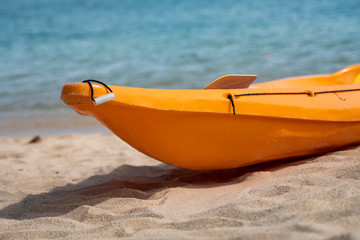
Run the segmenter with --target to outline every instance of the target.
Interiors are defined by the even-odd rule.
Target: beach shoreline
[[[93,118],[82,116],[74,112],[70,108],[66,110],[58,110],[48,111],[47,113],[34,111],[30,113],[18,113],[20,112],[0,115],[0,137],[22,137],[39,135],[40,136],[56,136],[72,134],[86,134],[107,133],[111,132]]]
[[[356,239],[360,237],[359,227],[360,217],[360,147],[355,147],[311,158],[270,163],[229,170],[204,172],[187,170],[160,163],[138,152],[112,134],[74,134],[59,136],[43,136],[40,141],[29,143],[32,137],[0,137],[0,166],[3,170],[0,174],[0,239],[56,238],[73,239],[105,238],[198,239],[228,239],[235,238],[258,239]]]
[[[55,239],[226,239],[265,240],[269,239],[350,240],[360,239],[360,145],[309,158],[291,159],[220,171],[194,171],[167,165],[142,154],[117,137],[95,119],[79,115],[60,99],[62,89],[66,84],[95,79],[108,85],[129,87],[115,98],[125,104],[104,105],[95,111],[102,122],[115,116],[114,121],[120,120],[122,126],[106,124],[131,144],[152,156],[191,163],[183,166],[196,166],[199,161],[197,148],[203,153],[202,164],[220,160],[216,166],[235,166],[243,152],[252,153],[247,162],[275,156],[288,156],[288,146],[296,153],[354,142],[357,138],[353,126],[359,123],[355,111],[359,110],[355,86],[359,81],[358,72],[347,79],[346,84],[354,83],[354,89],[340,86],[333,89],[327,79],[321,80],[315,84],[308,80],[297,85],[302,88],[281,88],[280,84],[271,90],[225,91],[219,101],[207,94],[198,94],[189,100],[186,93],[175,96],[171,92],[162,99],[144,97],[146,90],[130,95],[130,88],[155,89],[203,89],[215,80],[227,75],[257,75],[256,83],[265,83],[271,80],[300,76],[331,74],[360,61],[359,1],[352,0],[318,1],[134,1],[70,1],[19,0],[2,2],[0,46],[0,240]],[[116,109],[117,116],[111,108],[116,105],[124,106],[133,116]],[[340,75],[335,75],[332,85],[342,83]],[[191,150],[191,157],[180,157],[184,150]],[[271,101],[266,97],[279,95],[283,96]],[[237,125],[236,119],[245,119],[244,124]],[[162,112],[171,112],[169,118],[163,117]],[[253,97],[260,101],[248,105]],[[323,113],[329,115],[327,119],[319,118]],[[266,126],[260,115],[269,120]],[[165,119],[176,119],[172,125]],[[157,143],[144,147],[144,142]],[[226,79],[244,79],[239,76]],[[319,112],[312,104],[322,108]],[[282,116],[273,114],[283,112]]]

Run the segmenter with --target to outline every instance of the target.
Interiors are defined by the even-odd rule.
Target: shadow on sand
[[[224,185],[229,185],[243,181],[254,172],[265,171],[273,171],[280,168],[284,168],[288,166],[301,164],[312,159],[301,160],[299,159],[291,161],[279,161],[254,165],[230,170],[208,171],[195,171],[178,168],[164,164],[160,164],[156,166],[140,166],[122,165],[108,174],[102,175],[96,175],[76,184],[68,184],[62,187],[57,187],[48,192],[35,195],[29,195],[19,202],[10,205],[0,210],[0,217],[3,218],[20,220],[23,219],[32,219],[42,217],[51,217],[60,216],[68,213],[75,209],[84,205],[93,206],[110,198],[133,198],[145,200],[150,199],[156,199],[157,192],[165,192],[166,194],[167,189],[178,187],[195,188],[209,188]]]

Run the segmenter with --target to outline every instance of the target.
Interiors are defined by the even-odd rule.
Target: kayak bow
[[[67,84],[63,87],[61,99],[80,114],[94,117],[119,137],[141,152],[163,162],[185,168],[200,170],[228,169],[268,161],[319,154],[360,143],[360,85],[356,82],[360,75],[360,65],[350,66],[330,75],[307,76],[291,78],[250,85],[257,75],[228,75],[222,84],[220,78],[203,90],[180,90],[146,89],[115,86],[105,86],[88,82]],[[102,104],[95,107],[92,99],[100,99]]]

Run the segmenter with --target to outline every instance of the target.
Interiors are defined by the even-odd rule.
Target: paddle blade
[[[234,89],[247,88],[254,82],[257,77],[257,75],[237,75],[233,74],[235,75],[226,75],[221,77],[217,79],[211,83],[206,87],[203,89]]]

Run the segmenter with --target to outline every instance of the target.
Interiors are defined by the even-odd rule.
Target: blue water
[[[284,77],[334,72],[348,65],[360,63],[360,0],[307,0],[299,1],[277,0],[256,0],[252,1],[230,0],[217,1],[213,0],[112,0],[2,0],[0,7],[0,118],[5,115],[33,113],[47,114],[68,109],[59,99],[62,86],[67,83],[80,81],[91,78],[101,80],[111,84],[149,88],[201,88],[222,75],[232,73],[249,73],[258,74],[260,82]]]

